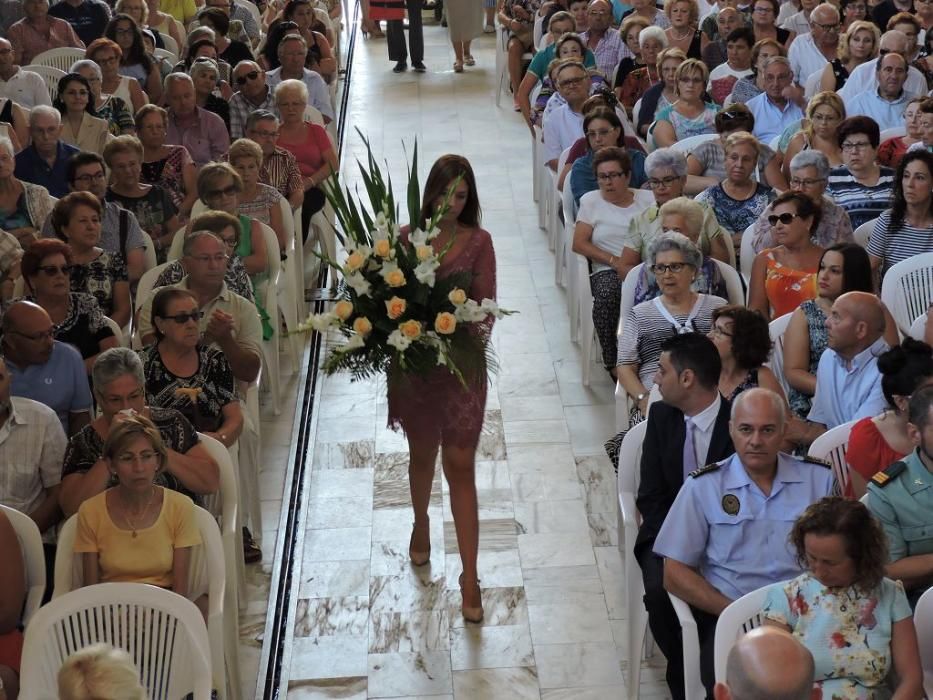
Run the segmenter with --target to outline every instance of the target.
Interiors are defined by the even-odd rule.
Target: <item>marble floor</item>
[[[314,405],[315,437],[302,514],[300,578],[291,615],[282,682],[290,699],[381,698],[596,700],[625,697],[625,619],[623,581],[616,533],[615,476],[601,446],[614,426],[613,386],[597,369],[590,387],[581,385],[581,349],[570,341],[565,292],[554,284],[553,257],[537,221],[531,191],[529,134],[505,95],[502,109],[495,109],[494,37],[484,36],[473,45],[478,65],[456,76],[446,30],[430,22],[425,28],[427,74],[392,74],[384,40],[358,41],[350,86],[344,172],[349,183],[356,177],[354,159],[366,153],[358,127],[379,157],[387,160],[397,188],[404,187],[406,154],[417,136],[422,180],[438,154],[455,151],[469,157],[476,171],[484,225],[494,236],[500,305],[521,312],[498,323],[493,337],[501,368],[492,381],[477,468],[481,525],[479,565],[486,615],[481,625],[465,624],[459,613],[459,560],[446,487],[438,473],[431,505],[431,565],[416,570],[406,559],[411,525],[404,438],[386,429],[385,389],[380,382],[351,383],[345,375],[322,378]],[[272,471],[263,474],[264,562],[250,573],[249,607],[241,620],[245,696],[254,688],[266,614],[263,602],[274,554],[284,474],[295,406],[286,406],[282,416],[263,422],[265,464]],[[662,659],[643,665],[641,697],[664,698]],[[301,377],[292,377],[287,386],[295,392]]]

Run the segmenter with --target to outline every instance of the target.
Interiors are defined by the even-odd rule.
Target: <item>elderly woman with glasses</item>
[[[70,285],[70,275],[74,267],[70,247],[61,241],[50,239],[42,239],[28,246],[20,263],[27,293],[26,299],[39,305],[47,312],[54,326],[54,339],[74,346],[80,352],[89,373],[99,353],[118,344],[94,297],[88,294],[73,292]]]
[[[101,73],[100,89],[102,94],[112,95],[122,100],[134,114],[147,103],[148,99],[137,81],[131,77],[120,74],[120,67],[123,55],[123,51],[119,44],[107,38],[100,38],[92,42],[87,48],[85,56],[99,66]]]
[[[565,168],[559,175],[559,188],[565,186],[566,174],[570,173],[570,186],[572,190],[575,204],[579,207],[579,200],[586,193],[595,190],[599,187],[592,168],[593,155],[604,147],[626,147],[622,122],[615,111],[607,107],[595,95],[584,104],[583,112],[584,116],[583,128],[584,136],[571,147]],[[628,153],[631,163],[630,187],[637,189],[645,182],[644,166],[645,154],[639,150],[631,149]],[[588,107],[591,102],[596,106]]]
[[[657,112],[655,122],[649,134],[658,148],[670,146],[679,141],[689,137],[704,134],[715,133],[715,116],[721,107],[711,102],[704,102],[703,97],[710,72],[703,63],[697,59],[687,59],[678,66],[674,78],[674,88],[676,99],[672,104]]]
[[[807,196],[820,211],[819,221],[813,236],[814,243],[824,248],[836,243],[853,242],[853,229],[847,212],[825,194],[830,170],[829,162],[825,155],[816,150],[805,150],[798,153],[791,162],[790,169],[791,176],[790,180],[791,190]],[[770,204],[755,223],[751,232],[752,238],[752,249],[757,253],[773,246],[772,227],[767,220],[773,211]]]
[[[228,100],[232,95],[232,89],[224,82],[226,88],[224,98],[219,97],[215,93],[221,85],[220,74],[217,62],[209,58],[198,58],[192,64],[188,72],[195,86],[195,99],[197,106],[220,116],[223,120],[228,132],[230,128],[230,110]]]
[[[637,411],[631,418],[636,421],[647,413],[648,400],[661,352],[661,345],[665,339],[676,334],[694,332],[706,334],[712,329],[712,312],[727,303],[723,298],[693,291],[692,285],[702,264],[702,255],[697,247],[681,234],[669,232],[660,235],[650,245],[648,253],[648,265],[657,279],[661,294],[653,299],[634,306],[623,321],[622,332],[618,343],[617,376],[620,384],[634,403]]]
[[[599,187],[598,191],[585,193],[581,199],[573,237],[573,251],[586,257],[591,265],[590,285],[593,297],[593,319],[602,350],[605,366],[615,380],[616,332],[619,315],[622,274],[621,252],[628,227],[637,215],[651,204],[651,195],[641,190],[632,190],[629,186],[631,163],[628,155],[622,148],[608,147],[595,152],[592,166]]]
[[[161,187],[168,192],[182,220],[187,219],[198,196],[197,187],[197,169],[188,151],[184,146],[166,144],[168,117],[164,109],[155,105],[147,105],[136,113],[135,122],[139,140],[143,147],[143,155],[141,167],[141,182]]]
[[[621,268],[623,277],[634,267],[643,261],[651,244],[662,232],[662,224],[660,216],[660,207],[670,200],[683,196],[687,178],[687,162],[683,154],[672,149],[658,149],[650,154],[645,161],[646,183],[654,194],[655,204],[639,214],[625,237]],[[729,264],[733,259],[731,240],[720,225],[711,209],[703,204],[703,220],[695,243],[703,255],[712,257]]]
[[[91,97],[89,105],[97,117],[107,122],[109,131],[112,136],[117,136],[125,134],[135,134],[135,124],[129,106],[118,96],[102,93],[102,72],[100,68],[94,61],[84,59],[73,63],[69,71],[83,77],[87,82],[90,88]]]

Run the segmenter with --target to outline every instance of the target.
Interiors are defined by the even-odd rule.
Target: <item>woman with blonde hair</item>
[[[704,102],[703,98],[709,75],[706,65],[700,60],[689,58],[678,66],[674,78],[675,103],[657,112],[655,124],[649,131],[656,148],[667,147],[690,136],[715,133],[715,117],[721,107],[711,102]]]
[[[664,4],[664,13],[672,25],[665,30],[670,46],[681,49],[689,58],[699,60],[709,41],[708,37],[699,30],[699,8],[696,0],[666,0]]]
[[[846,117],[845,105],[839,95],[831,91],[817,93],[808,103],[801,130],[791,138],[784,155],[782,169],[786,178],[790,179],[790,163],[798,153],[805,150],[814,149],[826,155],[832,168],[843,165],[842,152],[835,135],[839,126]]]
[[[244,186],[239,198],[238,214],[257,220],[271,227],[275,233],[279,243],[280,252],[284,252],[288,245],[280,203],[283,197],[277,189],[259,182],[259,175],[263,162],[262,148],[254,141],[244,138],[233,142],[228,153],[229,162],[241,177]]]
[[[146,692],[139,680],[139,673],[130,656],[126,651],[101,643],[83,648],[71,654],[65,661],[58,673],[58,686],[59,700],[97,700],[101,699],[138,700],[147,700]]]
[[[830,92],[839,91],[845,84],[852,71],[858,66],[876,57],[879,49],[881,33],[877,26],[873,23],[868,21],[854,21],[839,38],[838,57],[826,65],[823,70],[819,85],[820,92]]]

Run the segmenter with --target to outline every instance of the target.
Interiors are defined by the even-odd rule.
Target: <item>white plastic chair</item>
[[[925,335],[927,318],[927,314],[925,313],[917,317],[911,325],[908,334],[908,336],[916,340],[925,341]]]
[[[857,421],[853,420],[830,429],[818,437],[811,445],[808,451],[808,456],[828,461],[831,463],[833,471],[842,494],[848,494],[850,485],[849,466],[846,460],[847,446],[851,431]]]
[[[621,294],[619,322],[617,330],[617,338],[621,338],[624,322],[634,305],[634,298],[637,282],[645,263],[640,263],[629,271],[622,285]],[[629,425],[629,417],[633,406],[630,398],[620,382],[616,383],[615,394],[616,430],[620,432],[627,429]]]
[[[564,227],[560,218],[560,212],[562,208],[562,191],[557,188],[559,176],[568,159],[570,148],[566,148],[559,157],[557,171],[552,178],[553,185],[549,191],[547,219],[547,231],[550,250],[556,251],[564,231]],[[569,189],[569,182],[565,182],[565,189]]]
[[[914,622],[916,630],[923,673],[923,690],[926,698],[933,698],[933,588],[929,588],[921,595],[914,612]]]
[[[636,128],[639,121],[640,113],[642,104],[642,100],[640,97],[636,102],[633,108],[632,113],[632,121]],[[639,137],[641,136],[639,133]]]
[[[66,75],[65,71],[51,66],[43,65],[31,64],[21,67],[22,70],[33,72],[38,74],[46,85],[50,98],[54,104],[58,94],[58,86],[60,79]]]
[[[717,621],[714,644],[714,665],[715,681],[720,682],[725,682],[728,655],[732,647],[739,638],[753,629],[762,625],[762,619],[761,612],[767,593],[771,586],[764,586],[741,597],[733,602],[723,610]]]
[[[783,389],[785,397],[789,396],[790,386],[786,378],[784,368],[784,336],[792,316],[792,312],[781,316],[775,319],[769,323],[770,337],[773,344],[769,362],[769,366]]]
[[[298,290],[296,267],[299,261],[295,252],[298,247],[296,239],[295,224],[291,208],[287,199],[280,197],[279,204],[287,244],[285,250],[286,260],[281,263],[282,272],[277,292],[280,312],[290,335],[284,341],[289,354],[291,371],[297,371],[297,363],[298,351],[296,337],[292,333],[296,332],[299,321],[304,320],[299,315],[298,296],[300,292],[303,298],[303,288]],[[277,246],[270,254],[277,254],[279,250]]]
[[[169,34],[165,32],[160,32],[165,48],[163,49],[155,49],[156,52],[163,50],[168,52],[177,57],[179,54],[180,47],[174,38]],[[251,3],[243,3],[248,5]]]
[[[640,669],[643,649],[645,644],[648,616],[643,602],[644,586],[640,568],[634,554],[634,546],[641,520],[636,507],[636,498],[640,476],[640,465],[642,446],[648,421],[642,421],[627,432],[620,447],[618,479],[619,527],[618,540],[624,566],[626,598],[628,681],[628,698],[637,698],[640,679]]]
[[[575,208],[569,173],[564,184],[564,188],[561,194],[561,206],[564,220],[554,253],[555,261],[555,285],[564,286],[569,283],[568,279],[572,263],[571,258],[574,254],[572,250],[572,244],[575,225]],[[576,321],[574,311],[571,307],[571,325]]]
[[[719,269],[721,275],[727,287],[728,298],[728,302],[733,305],[745,306],[745,296],[741,279],[738,272],[734,268],[719,260],[713,258],[713,261]]]
[[[741,274],[747,287],[750,282],[750,279],[754,260],[757,254],[753,247],[753,238],[754,224],[751,224],[744,232],[741,239],[740,253],[740,257],[739,261]]]
[[[164,59],[174,66],[178,61],[178,57],[176,53],[166,48],[155,48],[153,51],[153,57],[160,60]],[[171,39],[166,35],[161,35],[166,39]]]
[[[853,234],[854,242],[866,249],[871,236],[874,231],[878,219],[876,218],[862,224],[854,230]]]
[[[201,613],[191,601],[158,587],[135,583],[107,583],[85,587],[53,600],[38,610],[26,631],[21,668],[21,700],[41,700],[58,697],[57,675],[65,660],[74,652],[93,643],[103,642],[125,650],[131,655],[152,700],[176,700],[193,691],[194,700],[209,700],[211,693],[211,664],[208,632]]]
[[[169,263],[163,263],[152,268],[143,273],[137,285],[134,311],[138,311],[150,297],[156,281]]]
[[[110,329],[111,329],[117,341],[117,346],[125,346],[124,337],[123,332],[119,325],[112,319],[106,316],[104,316],[105,321]]]
[[[495,104],[498,109],[500,105],[502,90],[508,91],[509,76],[508,65],[508,43],[510,35],[509,31],[502,27],[498,27],[495,62],[497,79],[497,87]],[[531,61],[533,57],[530,52],[524,52],[521,59],[523,63]]]
[[[144,270],[149,270],[153,268],[158,264],[156,251],[155,250],[155,245],[148,233],[144,232],[143,233],[145,245],[144,250]]]
[[[581,255],[575,255],[574,264],[578,267],[577,276],[581,281],[578,288],[579,298],[579,337],[581,348],[582,381],[584,386],[589,386],[591,377],[594,351],[597,346],[595,328],[592,317],[593,303],[592,293],[589,284],[589,269],[586,258]]]
[[[55,68],[67,73],[72,65],[76,62],[85,58],[85,50],[71,47],[65,47],[50,49],[40,53],[33,57],[31,65],[43,66]]]
[[[902,335],[908,334],[911,325],[916,318],[926,312],[933,298],[933,253],[920,253],[894,265],[887,271],[882,282],[881,299],[895,320]]]
[[[883,130],[880,133],[880,142],[893,138],[906,135],[906,126],[899,126]]]
[[[703,143],[719,139],[719,135],[715,133],[709,134],[700,134],[682,139],[671,145],[671,149],[681,152],[686,155]]]
[[[686,700],[705,700],[706,696],[700,673],[700,652],[699,639],[696,621],[688,604],[669,592],[668,595],[681,626],[681,630],[683,653],[685,693]]]
[[[16,534],[23,557],[26,588],[26,598],[21,618],[21,624],[27,628],[33,616],[40,607],[46,586],[46,573],[44,552],[41,534],[35,522],[28,515],[9,507],[0,505],[0,512],[7,516]]]
[[[266,281],[256,287],[256,293],[269,316],[273,331],[272,337],[268,340],[262,340],[261,349],[265,371],[264,375],[270,390],[274,415],[278,416],[281,412],[279,357],[280,329],[277,299],[281,276],[281,261],[276,253],[278,249],[278,241],[273,230],[268,226],[259,222],[267,253]]]

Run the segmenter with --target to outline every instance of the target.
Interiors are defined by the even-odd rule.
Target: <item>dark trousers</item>
[[[311,220],[313,216],[324,207],[326,198],[322,190],[316,187],[313,187],[305,191],[302,204],[301,231],[303,242],[307,240]]]
[[[408,43],[412,63],[422,62],[424,57],[424,47],[422,17],[423,0],[406,0],[407,12],[409,24],[409,34]],[[406,45],[403,24],[403,20],[389,20],[387,24],[386,34],[389,59],[395,62],[406,61],[409,54]]]
[[[54,584],[54,571],[57,546],[53,544],[43,543],[44,556],[45,560],[46,578],[46,587],[42,601],[43,605],[50,601],[52,596]]]
[[[637,559],[641,568],[645,592],[644,602],[649,618],[649,628],[658,646],[667,659],[666,680],[673,700],[684,700],[683,651],[681,627],[668,595],[663,586],[663,559],[655,555],[649,547],[645,547]],[[709,698],[713,697],[714,674],[713,661],[715,627],[718,618],[705,612],[692,608],[697,624],[701,656],[701,677]]]

